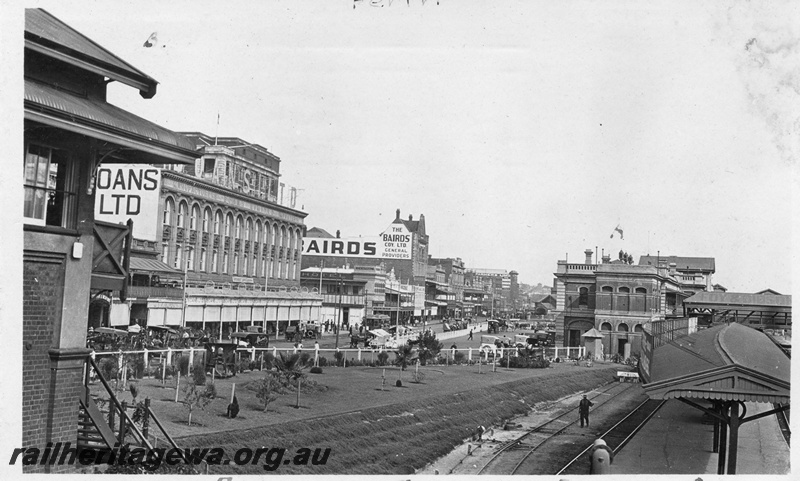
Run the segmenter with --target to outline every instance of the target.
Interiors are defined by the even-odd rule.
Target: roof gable
[[[149,98],[155,95],[158,82],[93,41],[43,9],[25,9],[25,33],[26,47],[39,52],[47,56],[105,76],[140,90],[142,97]]]

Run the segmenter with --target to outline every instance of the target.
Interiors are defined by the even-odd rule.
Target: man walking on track
[[[473,340],[473,329],[470,329],[469,334],[468,340]]]
[[[587,396],[584,394],[579,404],[579,411],[581,427],[584,428],[584,420],[587,427],[589,426],[589,408],[594,404],[588,400]]]

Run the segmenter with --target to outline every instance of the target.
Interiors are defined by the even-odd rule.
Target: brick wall
[[[48,442],[69,441],[75,444],[77,436],[77,398],[81,383],[82,370],[62,370],[51,369],[50,351],[53,347],[54,327],[61,322],[65,267],[63,254],[25,252],[23,268],[23,375],[22,446],[43,449]],[[25,468],[26,472],[61,471],[71,471],[69,467],[30,466]]]

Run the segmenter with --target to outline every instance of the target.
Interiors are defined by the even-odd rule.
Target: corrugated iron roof
[[[183,136],[106,102],[84,98],[26,78],[24,85],[25,113],[26,118],[60,127],[81,129],[81,133],[96,138],[98,133],[116,137],[134,143],[143,150],[174,160],[189,162],[198,156],[193,143]]]
[[[26,39],[40,45],[54,54],[61,56],[63,55],[62,59],[73,58],[101,67],[105,70],[110,70],[106,73],[111,78],[133,86],[147,92],[151,92],[150,96],[155,95],[157,81],[131,65],[43,9],[26,9],[25,16],[25,35]],[[134,78],[133,83],[127,81]],[[115,71],[120,76],[115,76]]]
[[[684,301],[684,305],[688,307],[693,307],[697,306],[708,307],[714,306],[731,307],[736,306],[749,308],[766,307],[782,307],[791,308],[791,295],[758,294],[712,291],[714,292],[703,291],[695,294]]]
[[[661,399],[687,397],[765,402],[785,402],[789,394],[791,360],[763,333],[749,327],[734,323],[729,325],[716,326],[676,340],[655,349],[650,367],[650,382],[644,386],[647,393],[653,397]]]
[[[671,256],[654,256],[644,255],[640,257],[638,265],[650,265],[657,266],[659,261],[663,264],[668,265],[675,262],[677,271],[692,270],[698,270],[715,272],[715,258],[707,257],[693,257]]]
[[[137,257],[131,256],[129,266],[132,271],[153,272],[164,272],[177,273],[181,271],[173,268],[161,261],[156,259]]]

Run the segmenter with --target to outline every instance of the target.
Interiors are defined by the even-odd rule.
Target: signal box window
[[[24,216],[27,222],[32,224],[74,228],[76,219],[76,184],[73,166],[69,161],[65,152],[55,149],[34,144],[28,144],[24,164]]]

